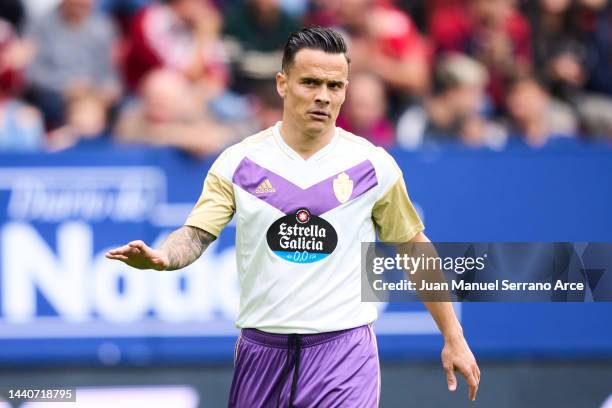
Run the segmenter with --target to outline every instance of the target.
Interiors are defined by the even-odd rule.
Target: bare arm
[[[464,337],[462,327],[456,316],[451,302],[439,301],[422,301],[426,307],[440,330],[444,338],[444,347],[441,354],[442,364],[447,376],[448,387],[450,391],[455,391],[457,386],[457,381],[454,372],[459,371],[465,378],[469,386],[468,397],[471,400],[475,400],[480,380],[480,371],[474,356],[469,347]],[[409,243],[427,243],[431,241],[421,232],[412,239]],[[427,280],[438,279],[437,277],[429,278],[428,276]]]
[[[183,226],[170,234],[159,247],[158,251],[162,252],[168,259],[168,263],[167,270],[173,270],[180,269],[189,265],[199,258],[204,251],[217,237],[199,228],[190,226]]]
[[[143,242],[139,240],[131,242],[123,246],[109,251],[106,255],[107,258],[121,261],[132,267],[139,269],[172,270],[180,269],[187,266],[195,261],[216,238],[215,236],[199,228],[190,226],[183,226],[170,234],[157,249],[152,249]]]

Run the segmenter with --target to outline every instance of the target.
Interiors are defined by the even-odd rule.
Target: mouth
[[[316,120],[326,120],[330,118],[330,114],[327,112],[323,110],[310,110],[307,115]]]

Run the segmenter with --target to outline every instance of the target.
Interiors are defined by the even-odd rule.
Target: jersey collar
[[[308,162],[317,161],[321,159],[331,151],[335,146],[339,138],[339,131],[336,126],[334,130],[334,135],[329,143],[320,149],[308,159],[306,160],[303,158],[285,142],[280,133],[281,122],[279,121],[273,126],[273,130],[274,138],[278,145],[280,149],[292,159],[294,160],[298,160],[302,162]]]

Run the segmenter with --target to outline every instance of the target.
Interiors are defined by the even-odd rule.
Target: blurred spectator
[[[337,26],[340,24],[338,20],[339,9],[341,6],[342,0],[311,0],[309,3],[308,11],[305,16],[304,23],[305,26],[319,26],[330,27]]]
[[[530,13],[532,23],[536,64],[541,68],[541,72],[549,87],[552,95],[570,104],[578,115],[582,129],[591,136],[606,136],[612,133],[612,100],[594,92],[606,92],[608,82],[612,93],[612,81],[610,74],[612,70],[612,15],[608,15],[607,19],[600,20],[605,14],[606,1],[592,0],[581,0],[573,3],[569,0],[539,0],[533,7]]]
[[[204,110],[200,99],[188,80],[179,73],[168,70],[156,70],[149,73],[142,82],[141,89],[141,100],[128,106],[121,112],[114,132],[119,142],[147,144],[158,146],[171,146],[179,148],[197,156],[202,156],[214,153],[233,141],[230,129],[217,123],[208,112]]]
[[[35,151],[44,149],[44,128],[41,115],[36,109],[18,100],[5,95],[0,88],[0,151]]]
[[[612,142],[612,14],[612,0],[577,0],[580,13],[579,17],[581,24],[581,37],[587,50],[586,67],[585,93],[581,94],[575,103],[576,108],[580,115],[581,123],[585,131],[596,137],[605,137]]]
[[[487,72],[484,66],[475,60],[462,54],[449,54],[441,59],[437,64],[434,77],[434,94],[426,98],[422,106],[418,105],[410,108],[402,115],[398,123],[398,144],[405,149],[416,149],[422,146],[450,143],[461,143],[473,147],[487,147],[499,150],[505,146],[506,132],[503,127],[487,119],[484,114],[486,110],[486,97],[485,88],[488,78]]]
[[[61,0],[21,0],[26,12],[27,20],[31,22],[39,19],[51,12],[53,10],[57,8],[61,2]]]
[[[23,6],[21,0],[2,0],[0,3],[0,18],[12,24],[15,29],[19,31],[22,27],[25,17],[25,11]]]
[[[28,73],[32,86],[31,92],[33,101],[43,112],[49,128],[54,128],[63,124],[65,104],[70,95],[91,92],[95,94],[106,107],[111,105],[120,97],[121,88],[111,58],[111,52],[115,35],[114,29],[107,17],[103,15],[94,14],[94,0],[63,0],[58,8],[39,20],[31,23],[28,30],[28,34],[38,48]]]
[[[430,31],[438,53],[453,51],[465,53],[477,59],[485,65],[489,71],[490,80],[488,90],[498,108],[503,105],[506,84],[516,75],[523,75],[529,73],[531,68],[531,43],[529,26],[527,21],[519,12],[516,7],[515,0],[467,0],[467,8],[453,5],[438,7],[431,17],[430,24]]]
[[[257,130],[261,130],[266,129],[276,124],[277,122],[282,120],[283,105],[282,100],[278,94],[276,87],[272,87],[262,83],[260,87],[255,89],[253,93],[249,97],[249,101],[252,111],[252,115],[257,126]]]
[[[608,0],[577,0],[581,12],[580,16],[581,24],[581,36],[588,51],[588,55],[586,63],[586,88],[590,91],[607,94],[608,96],[612,96],[612,47],[612,1]]]
[[[370,72],[378,76],[392,92],[392,96],[396,97],[400,94],[415,96],[423,95],[429,87],[429,49],[427,44],[408,15],[396,8],[389,5],[384,5],[372,0],[335,0],[329,7],[330,12],[335,13],[337,22],[347,31],[349,39],[349,51],[352,61],[352,70],[356,72],[363,71]]]
[[[269,81],[274,87],[274,78],[280,67],[282,56],[282,50],[289,34],[301,28],[299,22],[291,17],[283,11],[280,5],[280,0],[247,0],[242,4],[230,11],[225,21],[224,31],[227,47],[236,66],[234,81],[234,88],[240,92],[253,92],[253,81]]]
[[[578,114],[580,120],[580,124],[584,132],[592,138],[605,139],[612,142],[612,99],[607,96],[595,94],[585,94],[576,100],[575,109]]]
[[[81,146],[89,145],[95,147],[101,141],[107,122],[107,108],[93,92],[87,90],[80,94],[75,94],[70,96],[67,102],[66,113],[66,124],[50,133],[48,138],[50,151],[57,151],[72,147],[78,144]]]
[[[143,77],[150,71],[157,68],[168,68],[183,74],[192,81],[197,81],[211,97],[225,89],[228,78],[225,53],[219,38],[222,23],[220,14],[212,4],[206,0],[166,0],[160,4],[153,4],[143,9],[135,18],[132,26],[124,68],[126,80],[130,90],[136,90]]]
[[[285,12],[294,17],[298,18],[304,15],[307,10],[309,4],[309,0],[279,0],[282,8]]]
[[[155,0],[97,0],[97,9],[114,17],[120,28],[122,35],[128,35],[132,20],[137,13],[143,8],[153,2]]]
[[[577,121],[571,109],[563,103],[552,98],[541,84],[532,77],[524,77],[518,79],[510,85],[507,100],[511,135],[519,138],[528,145],[534,147],[541,147],[556,138],[572,138],[576,136],[577,128]]]
[[[34,49],[31,43],[18,37],[13,27],[7,22],[0,19],[0,46],[1,50],[0,59],[0,81],[2,84],[2,89],[5,94],[17,95],[22,92],[25,85],[24,74],[27,65],[32,60]]]
[[[576,11],[572,6],[572,0],[539,0],[529,4],[529,14],[532,30],[534,53],[534,61],[536,65],[543,74],[554,95],[567,100],[571,98],[582,85],[585,79],[584,65],[586,54],[585,47],[579,42],[575,15]]]
[[[118,13],[122,15],[132,15],[136,12],[155,1],[153,0],[97,0],[97,7],[101,10],[105,12],[114,14]]]
[[[14,98],[14,91],[19,88],[21,74],[20,71],[28,60],[24,56],[23,45],[8,22],[0,20],[0,151],[28,151],[42,149],[44,144],[44,130],[39,112],[33,108]]]
[[[426,32],[428,27],[427,26],[427,15],[430,11],[436,4],[436,0],[394,0],[391,2],[410,16],[418,28],[422,32]]]
[[[340,117],[338,120],[338,126],[353,133],[366,138],[376,145],[384,147],[392,147],[395,143],[395,131],[393,125],[386,117],[386,97],[383,83],[374,75],[365,73],[359,73],[351,76],[350,85],[347,91],[347,99]]]

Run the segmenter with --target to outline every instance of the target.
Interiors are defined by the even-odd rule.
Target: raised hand
[[[141,240],[134,240],[121,247],[110,250],[105,254],[106,258],[121,261],[132,267],[139,269],[167,270],[170,265],[169,258],[161,251],[153,249],[148,246]]]

